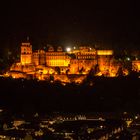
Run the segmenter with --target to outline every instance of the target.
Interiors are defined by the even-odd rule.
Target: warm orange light
[[[8,73],[4,76],[10,76],[14,78],[26,77],[29,74],[41,80],[49,79],[49,75],[53,75],[54,79],[54,81],[60,81],[63,83],[67,83],[71,81],[72,82],[73,81],[77,83],[82,83],[86,76],[91,70],[91,69],[95,70],[96,66],[97,65],[99,66],[94,74],[97,76],[101,76],[103,75],[107,77],[115,77],[117,74],[119,66],[113,58],[113,50],[96,50],[90,47],[83,46],[78,49],[74,48],[73,50],[68,49],[68,52],[63,52],[63,49],[59,46],[56,51],[51,45],[46,53],[44,50],[38,50],[34,52],[32,52],[32,45],[29,43],[22,43],[21,50],[21,58],[19,63],[15,63],[11,66],[10,71],[19,71],[16,73]],[[140,60],[137,60],[132,62],[133,68],[134,70],[134,68],[138,71],[140,71]],[[75,78],[74,80],[68,79],[67,75],[69,74],[76,74],[80,77]],[[125,75],[129,75],[128,70],[124,69],[123,68],[123,74]],[[58,73],[56,69],[56,67],[60,67],[60,72]],[[24,75],[20,74],[24,72],[26,74],[23,76]]]
[[[136,61],[132,61],[132,69],[135,71],[140,71],[140,60],[134,60]]]
[[[97,55],[113,55],[113,50],[97,50]]]

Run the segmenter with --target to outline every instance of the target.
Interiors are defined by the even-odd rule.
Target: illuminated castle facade
[[[10,73],[14,71],[17,74],[25,73],[24,74],[42,78],[47,75],[58,75],[81,74],[85,75],[89,73],[92,70],[97,72],[93,73],[99,76],[103,75],[108,76],[115,77],[117,74],[118,69],[120,68],[120,64],[119,63],[115,63],[114,55],[113,54],[113,50],[96,50],[93,48],[89,46],[82,46],[77,49],[74,47],[72,50],[68,51],[63,51],[62,47],[59,47],[55,50],[53,46],[49,46],[48,50],[46,51],[42,50],[32,51],[32,45],[28,42],[26,43],[22,43],[21,45],[21,49],[20,62],[18,63],[13,64],[10,69]],[[134,62],[135,66],[139,62]],[[14,76],[17,77],[19,76]]]
[[[31,64],[32,62],[32,45],[29,43],[22,43],[21,48],[21,60],[20,61],[22,65]]]

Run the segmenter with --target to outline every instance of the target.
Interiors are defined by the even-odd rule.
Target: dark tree
[[[60,67],[55,67],[55,71],[58,72],[56,73],[60,75],[61,71],[60,72]]]

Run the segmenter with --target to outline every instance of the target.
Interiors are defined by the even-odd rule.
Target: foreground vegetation
[[[140,78],[134,77],[121,77],[115,78],[95,77],[89,78],[79,85],[72,83],[67,84],[63,85],[59,82],[49,83],[51,82],[44,81],[30,80],[20,79],[0,78],[0,104],[2,108],[5,108],[14,112],[23,112],[27,113],[32,112],[50,112],[54,111],[73,112],[80,112],[111,111],[139,111],[140,102],[140,88],[139,84],[140,82]]]

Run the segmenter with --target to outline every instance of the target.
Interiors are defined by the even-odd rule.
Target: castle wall
[[[39,64],[39,55],[38,50],[37,52],[33,52],[32,57],[32,63],[36,66],[40,65]]]
[[[58,47],[56,51],[52,46],[51,46],[46,53],[44,50],[39,50],[32,52],[32,45],[29,43],[22,43],[21,48],[21,59],[20,63],[13,64],[11,68],[9,69],[12,70],[19,71],[27,73],[32,72],[36,72],[43,75],[44,74],[59,74],[57,73],[64,74],[88,74],[91,69],[91,68],[95,69],[98,63],[98,65],[99,70],[100,74],[98,75],[114,76],[117,72],[119,65],[116,63],[114,63],[113,52],[112,50],[98,50],[92,49],[89,47],[80,47],[80,49],[75,51],[68,52],[64,52],[61,47]],[[137,65],[138,69],[139,70],[140,70],[139,66],[140,62],[133,62],[133,64]],[[59,70],[55,68],[58,67],[60,72],[57,71]]]
[[[132,69],[135,71],[140,71],[140,60],[136,60],[132,61]]]
[[[70,62],[70,58],[67,56],[65,52],[46,52],[46,65],[52,67],[68,67]]]

